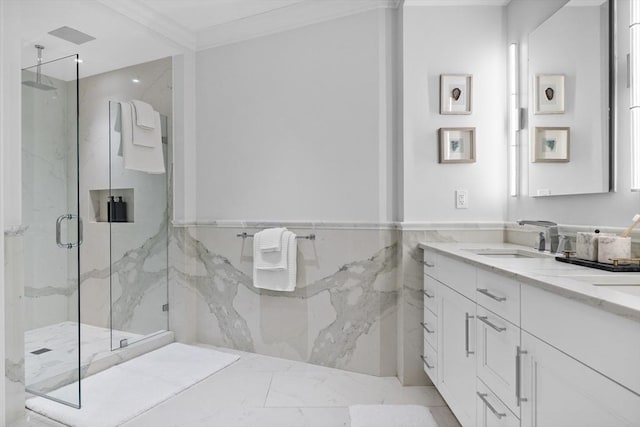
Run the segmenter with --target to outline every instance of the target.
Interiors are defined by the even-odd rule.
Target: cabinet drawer
[[[477,342],[477,356],[476,361],[477,375],[506,405],[511,411],[518,413],[518,403],[516,397],[516,377],[517,373],[516,360],[517,349],[520,344],[520,328],[478,305],[476,314]]]
[[[423,321],[421,325],[424,331],[424,338],[433,348],[437,350],[437,318],[432,312],[428,310],[424,310]]]
[[[476,299],[477,303],[506,319],[516,325],[520,325],[520,283],[510,278],[481,269],[477,270]]]
[[[520,420],[516,417],[482,381],[477,381],[477,399],[476,410],[477,420],[476,427],[520,427]]]
[[[599,308],[528,285],[522,285],[522,329],[550,344],[597,371],[640,394],[640,322],[619,316]]]
[[[433,312],[437,317],[436,291],[437,287],[437,281],[433,278],[425,274],[424,279],[424,288],[423,293],[424,307]]]
[[[427,249],[424,249],[423,262],[424,268],[424,274],[436,278],[436,267],[437,255],[435,251]]]
[[[442,256],[438,258],[438,280],[475,302],[476,299],[476,268],[473,266],[458,260],[453,259],[449,257]]]
[[[435,350],[424,339],[423,355],[421,355],[424,370],[434,385],[437,383],[437,354]]]

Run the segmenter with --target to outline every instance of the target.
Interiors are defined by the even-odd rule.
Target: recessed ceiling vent
[[[68,26],[64,26],[47,33],[60,38],[67,41],[80,45],[95,39],[96,38]]]

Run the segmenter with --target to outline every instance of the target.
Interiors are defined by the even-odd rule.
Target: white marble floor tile
[[[26,410],[25,416],[21,419],[9,424],[9,427],[65,427],[64,425],[31,411]]]
[[[429,407],[439,427],[461,427],[433,386],[403,387],[396,377],[376,377],[250,353],[203,345],[221,351],[239,355],[240,360],[172,398],[151,409],[126,423],[123,427],[349,427],[350,423],[348,406],[358,404],[420,404]],[[31,417],[31,423],[19,424],[14,427],[61,427],[56,423]]]

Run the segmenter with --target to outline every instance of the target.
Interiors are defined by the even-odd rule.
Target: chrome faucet
[[[558,231],[557,223],[549,221],[541,220],[519,220],[516,222],[520,225],[532,225],[537,226],[544,227],[548,233],[549,237],[549,248],[551,253],[556,253],[558,246],[559,242]]]

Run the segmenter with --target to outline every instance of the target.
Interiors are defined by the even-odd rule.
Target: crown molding
[[[142,25],[150,30],[162,36],[183,48],[190,50],[196,50],[197,38],[196,33],[185,28],[163,14],[158,13],[141,2],[137,0],[96,0],[101,4]]]
[[[375,9],[398,8],[402,0],[309,0],[289,5],[289,6],[204,29],[198,32],[197,50],[202,50],[243,41],[298,28]]]
[[[404,0],[404,6],[506,6],[511,0]]]

